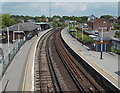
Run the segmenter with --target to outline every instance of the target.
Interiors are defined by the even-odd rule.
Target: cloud
[[[66,10],[70,12],[77,11],[85,11],[87,8],[87,4],[83,3],[85,4],[79,3],[60,3],[56,2],[58,3],[53,3],[53,6],[56,8],[60,8],[64,10]]]
[[[120,0],[2,0],[2,2],[51,2],[49,1],[54,2],[118,2]]]
[[[80,3],[74,2],[55,2],[53,3],[52,1],[51,6],[51,12],[53,17],[53,15],[57,15],[64,16],[62,15],[74,16],[89,15],[93,14],[99,16],[103,14],[108,14],[117,15],[117,6],[118,4],[113,2],[111,3],[107,3],[107,2],[105,3],[101,2],[103,3],[88,2],[90,3],[86,2],[78,2]],[[33,3],[29,2],[4,2],[3,5],[3,12],[6,13],[22,15],[26,15],[39,16],[44,15],[49,16],[50,3],[42,2],[31,2]]]
[[[80,11],[84,11],[87,10],[87,5],[82,5],[77,9],[80,9]]]

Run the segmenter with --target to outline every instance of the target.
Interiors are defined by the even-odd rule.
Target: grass
[[[0,35],[0,39],[4,38],[6,36]]]
[[[93,38],[90,37],[86,35],[83,35],[83,41],[86,43],[92,43],[94,41]],[[83,31],[78,31],[76,32],[72,32],[72,34],[74,34],[76,36],[78,36],[76,37],[82,40],[82,33],[81,32]]]
[[[111,46],[111,51],[117,54],[120,54],[120,50],[116,49],[112,47]]]
[[[78,30],[76,28],[78,27],[75,26],[70,26],[70,29]]]

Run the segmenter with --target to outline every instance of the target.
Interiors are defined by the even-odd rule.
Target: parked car
[[[99,36],[99,32],[95,32],[94,34],[95,36]]]

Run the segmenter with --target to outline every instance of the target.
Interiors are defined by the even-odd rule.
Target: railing
[[[25,40],[21,40],[17,45],[18,46],[14,46],[13,50],[8,54],[3,58],[5,59],[0,60],[0,79],[1,79],[5,72],[7,68],[10,64],[14,57],[21,47],[26,41]]]

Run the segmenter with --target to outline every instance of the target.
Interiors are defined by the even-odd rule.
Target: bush
[[[111,51],[117,54],[120,54],[120,50],[116,49],[112,47],[111,46]]]
[[[86,43],[88,43],[93,42],[93,38],[89,37],[85,35],[84,34],[83,39],[85,42]]]
[[[120,29],[120,25],[115,24],[114,27],[114,28],[119,30]]]
[[[86,43],[92,43],[94,41],[93,38],[90,37],[86,35],[83,35],[83,41]],[[78,32],[77,35],[78,38],[82,40],[82,33],[80,32]],[[73,33],[76,37],[76,32],[74,32]]]
[[[120,38],[120,32],[115,32],[115,37]]]

